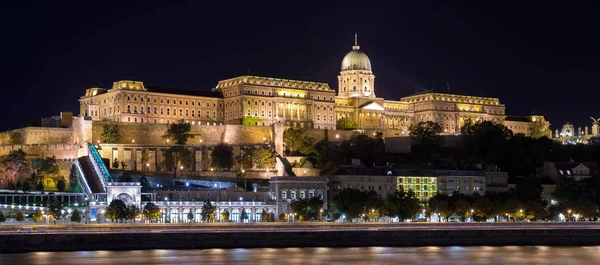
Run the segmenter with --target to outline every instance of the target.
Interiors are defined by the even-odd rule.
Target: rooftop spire
[[[357,34],[355,31],[354,42],[354,46],[351,48],[354,50],[359,50],[360,48],[358,44],[357,38]]]

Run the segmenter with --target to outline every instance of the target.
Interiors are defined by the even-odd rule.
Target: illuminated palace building
[[[327,83],[252,76],[242,76],[220,81],[215,88],[210,91],[187,90],[148,86],[142,82],[126,80],[114,82],[111,88],[89,88],[80,100],[80,115],[96,120],[108,120],[124,122],[153,123],[170,123],[183,119],[193,125],[210,125],[237,124],[260,126],[268,126],[276,122],[282,122],[288,126],[302,128],[335,129],[337,119],[348,118],[355,122],[360,130],[396,130],[398,134],[406,134],[410,125],[422,121],[432,121],[438,123],[446,134],[457,134],[467,118],[476,121],[488,120],[505,124],[514,131],[526,134],[529,122],[534,119],[543,117],[537,116],[510,118],[505,115],[505,105],[501,104],[498,98],[479,97],[429,91],[420,92],[394,101],[376,97],[375,90],[375,79],[369,59],[356,43],[342,61],[341,71],[338,77],[338,92],[333,91]]]

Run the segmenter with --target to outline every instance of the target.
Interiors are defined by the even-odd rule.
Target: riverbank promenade
[[[236,248],[326,247],[353,247],[376,246],[401,247],[412,246],[526,246],[537,245],[560,246],[581,246],[600,245],[600,222],[571,222],[569,223],[385,223],[265,223],[243,224],[108,224],[82,225],[18,226],[0,226],[0,253],[43,251],[118,250]]]

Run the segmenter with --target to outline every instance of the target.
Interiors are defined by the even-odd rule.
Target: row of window
[[[136,105],[133,106],[133,112],[130,104],[127,107],[127,113],[142,114],[151,114],[151,107],[147,107],[147,113],[144,112],[144,107],[140,107],[139,112]],[[160,110],[160,115],[172,115],[177,115],[177,108],[172,108],[167,107],[165,113],[165,108],[161,107]],[[196,110],[192,109],[191,113],[189,109],[185,109],[185,115],[184,114],[184,109],[180,108],[179,111],[179,116],[189,116],[194,117],[196,116]],[[158,108],[153,106],[153,114],[159,114]],[[215,120],[218,113],[216,111],[212,111],[212,116]],[[210,111],[206,111],[206,118],[211,118]],[[198,117],[201,117],[202,113],[202,110],[197,110]],[[104,109],[105,113],[106,116],[106,109]],[[112,112],[112,107],[111,110]]]
[[[299,191],[299,199],[306,199],[306,191]],[[288,192],[286,191],[281,191],[281,199],[284,200],[288,199],[287,196]],[[296,195],[296,191],[290,191],[290,199],[293,200],[297,199]],[[314,195],[314,191],[308,191],[308,198],[313,198],[315,194]],[[319,198],[322,199],[322,193],[319,193]]]
[[[161,98],[159,103],[164,104],[165,100],[167,104],[175,104],[179,103],[179,105],[183,105],[184,101],[180,99],[181,100],[174,100]],[[190,105],[195,106],[197,103],[197,106],[202,106],[202,102],[200,101],[195,101],[185,100],[185,105]],[[133,102],[137,102],[137,96],[127,96],[127,101],[131,101],[133,97]],[[212,105],[210,102],[206,102],[206,107],[216,107],[216,103],[213,102]],[[150,97],[146,97],[146,102],[151,102],[151,101]],[[153,103],[158,103],[158,102],[157,98],[153,98]],[[140,98],[140,102],[144,102],[144,98],[142,95]],[[106,103],[106,98],[104,101],[105,105]],[[219,107],[222,107],[221,103],[220,105],[219,103]]]

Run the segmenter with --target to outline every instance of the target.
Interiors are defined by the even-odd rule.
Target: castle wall
[[[190,133],[195,137],[188,140],[188,145],[201,145],[212,146],[217,144],[222,141],[232,145],[238,145],[261,144],[271,141],[273,134],[271,126],[254,126],[232,125],[215,126],[197,125],[192,125]],[[118,144],[151,145],[168,145],[174,143],[168,142],[162,138],[168,128],[168,124],[140,123],[119,123],[120,140]],[[103,141],[101,136],[104,126],[110,122],[98,121],[93,123],[91,141],[96,144],[98,140]]]
[[[3,132],[0,133],[0,145],[10,145],[10,134],[16,132],[20,133],[23,137],[23,144],[73,144],[73,130],[70,128],[41,127],[26,127],[22,128]]]
[[[58,159],[62,160],[66,159],[68,160],[72,159],[77,158],[77,153],[80,146],[72,144],[41,144],[37,145],[4,145],[0,146],[0,156],[7,155],[11,150],[15,150],[22,149],[26,153],[28,158],[37,158],[50,157],[54,156]]]

